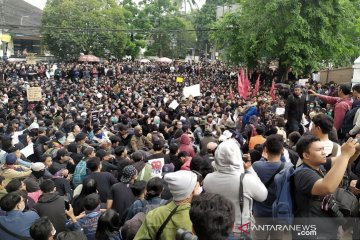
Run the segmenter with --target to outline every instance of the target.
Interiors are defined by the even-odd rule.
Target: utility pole
[[[4,1],[6,0],[0,0],[0,22],[1,26],[4,26],[0,28],[1,37],[2,35],[5,31],[4,27],[6,23],[4,13]],[[7,51],[6,47],[7,43],[3,42],[0,38],[0,42],[1,42],[3,56],[1,57],[7,56]]]

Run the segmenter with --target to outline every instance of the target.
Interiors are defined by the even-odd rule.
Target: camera
[[[176,240],[198,240],[198,238],[190,232],[184,229],[178,229],[176,233]]]

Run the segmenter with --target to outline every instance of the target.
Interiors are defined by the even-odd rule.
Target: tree
[[[56,56],[61,59],[76,59],[81,53],[90,54],[94,54],[100,57],[104,57],[111,55],[118,57],[125,55],[125,48],[129,45],[130,39],[127,34],[127,26],[124,18],[125,10],[113,0],[48,0],[43,12],[41,32],[43,41],[49,50]]]
[[[179,12],[171,0],[153,0],[140,3],[144,6],[143,16],[144,15],[143,21],[147,21],[149,31],[147,49],[144,55],[153,56],[158,56],[160,57],[165,56],[173,58],[182,58],[186,56],[187,50],[189,48],[193,48],[196,40],[196,35],[191,22],[183,17],[179,16]]]
[[[240,10],[235,13],[229,14],[215,24],[216,31],[212,36],[218,46],[223,49],[223,56],[229,61],[235,63],[244,63],[251,67],[257,66],[259,62],[271,60],[279,60],[279,77],[283,79],[287,78],[287,70],[291,67],[306,74],[319,67],[323,61],[338,62],[346,62],[358,51],[359,47],[352,35],[355,30],[355,20],[359,12],[359,0],[329,0],[325,1],[315,0],[310,1],[304,0],[242,0]]]
[[[236,2],[233,0],[207,0],[200,10],[195,13],[194,22],[194,26],[197,31],[196,33],[197,37],[197,42],[196,47],[200,52],[200,54],[207,53],[206,51],[208,51],[212,45],[212,42],[210,38],[210,30],[216,21],[216,10],[217,6],[230,6]]]

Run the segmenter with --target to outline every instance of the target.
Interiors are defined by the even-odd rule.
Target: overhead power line
[[[209,32],[213,31],[226,30],[239,29],[239,26],[234,26],[223,28],[208,28],[186,29],[156,29],[158,28],[150,29],[125,29],[111,28],[113,29],[105,28],[107,29],[101,28],[85,28],[69,27],[47,26],[40,26],[18,25],[0,24],[0,28],[2,27],[6,27],[7,29],[20,30],[40,30],[41,28],[46,29],[54,30],[55,31],[60,31],[83,32],[130,32],[134,33],[138,32],[143,33],[155,33],[163,31],[172,32]]]

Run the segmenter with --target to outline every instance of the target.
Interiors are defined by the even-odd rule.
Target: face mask
[[[310,108],[314,108],[314,104],[313,106],[311,103]]]
[[[118,122],[118,118],[116,117],[112,117],[111,120],[113,123],[117,123]]]

